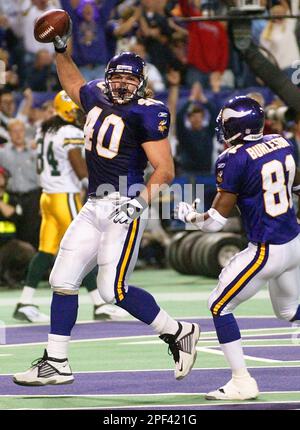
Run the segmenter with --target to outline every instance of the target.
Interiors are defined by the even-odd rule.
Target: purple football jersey
[[[234,193],[238,195],[237,203],[249,241],[257,243],[284,244],[298,235],[299,229],[293,205],[291,190],[294,179],[296,168],[291,144],[285,139],[279,135],[266,135],[258,141],[249,142],[231,147],[223,152],[216,161],[216,180],[218,189]]]
[[[105,95],[103,83],[99,79],[88,83],[80,88],[80,98],[82,106],[87,114],[86,124],[84,129],[85,135],[86,160],[89,174],[89,195],[96,195],[99,185],[102,190],[107,183],[109,192],[113,189],[134,198],[135,194],[130,192],[129,188],[136,184],[144,184],[144,170],[147,164],[147,158],[142,146],[144,142],[162,140],[168,136],[170,120],[170,113],[164,104],[156,100],[140,98],[126,104],[115,104]],[[127,190],[120,189],[120,177],[126,178],[127,184]]]

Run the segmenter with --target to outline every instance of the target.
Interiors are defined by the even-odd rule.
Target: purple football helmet
[[[246,141],[255,141],[262,138],[264,125],[264,113],[263,109],[257,101],[249,97],[243,96],[236,96],[225,103],[217,118],[217,128],[216,126],[217,137],[220,142],[225,143],[230,146],[245,142]]]
[[[144,97],[147,82],[146,65],[143,59],[139,55],[129,52],[123,52],[118,55],[114,56],[107,64],[105,72],[105,82],[107,94],[114,103],[122,104],[127,103],[138,97]],[[113,90],[111,82],[111,77],[115,74],[129,74],[135,76],[139,79],[139,84],[137,85],[135,90],[129,93],[127,84],[121,85],[117,91]]]

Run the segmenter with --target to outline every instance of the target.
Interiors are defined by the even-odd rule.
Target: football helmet
[[[265,117],[263,109],[257,101],[249,97],[243,96],[236,96],[225,103],[217,118],[217,124],[216,131],[219,142],[225,143],[230,146],[247,141],[256,141],[262,138],[264,125],[264,119]]]
[[[78,105],[75,104],[64,90],[62,90],[55,96],[54,101],[54,108],[57,115],[65,121],[71,123],[76,123],[78,119],[79,109]]]
[[[123,104],[127,103],[138,97],[144,97],[147,82],[146,65],[143,59],[139,55],[129,52],[123,52],[118,55],[114,56],[108,63],[105,70],[105,80],[106,92],[109,97],[114,103]],[[114,88],[111,79],[114,74],[129,74],[138,78],[139,82],[137,85],[125,83],[120,81],[118,87]],[[129,87],[136,88],[131,91]]]

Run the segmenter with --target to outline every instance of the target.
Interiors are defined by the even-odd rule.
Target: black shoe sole
[[[32,323],[32,321],[23,314],[21,313],[14,313],[13,316],[14,319],[21,321],[26,321]]]
[[[23,386],[35,386],[42,387],[48,385],[63,385],[72,384],[74,381],[74,379],[71,381],[62,382],[58,383],[53,382],[45,384],[39,383],[30,383],[17,381],[13,379],[13,382],[18,385]]]
[[[101,314],[97,315],[94,315],[94,320],[103,321],[108,321],[112,319],[110,315],[106,314]]]

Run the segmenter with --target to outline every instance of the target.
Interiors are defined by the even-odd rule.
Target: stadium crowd
[[[35,166],[38,155],[35,140],[35,134],[39,124],[53,115],[52,99],[61,88],[56,74],[53,44],[42,45],[34,39],[33,30],[35,20],[46,11],[55,8],[64,8],[69,14],[73,22],[73,34],[70,49],[74,60],[87,81],[104,77],[105,64],[114,54],[128,50],[136,53],[146,60],[148,67],[148,85],[157,98],[167,103],[172,116],[171,143],[176,165],[176,176],[188,182],[207,184],[205,205],[209,208],[210,198],[214,193],[214,161],[223,149],[219,147],[215,135],[215,119],[222,104],[233,94],[251,94],[267,111],[266,133],[279,132],[291,140],[294,145],[296,162],[299,166],[300,134],[300,115],[287,117],[283,102],[268,89],[267,85],[254,75],[233,46],[225,21],[183,22],[179,17],[222,15],[230,2],[209,0],[46,0],[10,0],[0,3],[0,61],[6,66],[0,84],[0,164],[4,169],[0,168],[0,273],[4,247],[9,241],[17,239],[32,246],[27,248],[30,260],[33,248],[37,248],[40,222],[39,209],[40,188]],[[275,15],[273,20],[255,20],[252,24],[253,41],[259,44],[264,55],[290,77],[294,71],[293,64],[299,58],[299,22],[295,19],[283,19],[276,16],[290,13],[291,7],[287,0],[261,0],[262,5],[266,7],[265,14]],[[6,231],[8,218],[15,226]],[[4,275],[4,282],[9,282],[9,275]],[[163,233],[161,241],[167,241]]]

